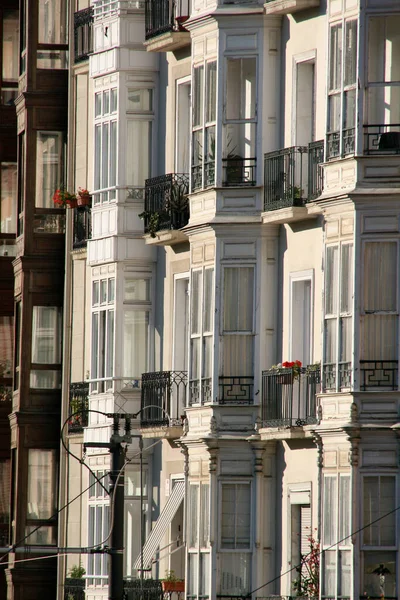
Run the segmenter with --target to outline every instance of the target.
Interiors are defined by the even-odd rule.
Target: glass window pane
[[[221,548],[228,548],[237,549],[250,547],[250,484],[223,484],[221,488],[222,494],[221,511]]]
[[[395,598],[399,596],[396,592],[396,553],[388,551],[384,552],[374,551],[376,552],[364,552],[364,581],[362,589],[365,593],[365,597],[376,598],[382,599],[385,598]]]
[[[364,360],[391,361],[397,360],[398,352],[398,342],[397,338],[398,334],[398,317],[395,315],[376,315],[372,314],[363,316],[361,320],[361,354],[360,358]]]
[[[112,278],[108,280],[108,303],[110,303],[114,302],[115,296],[115,280],[116,279]]]
[[[396,15],[390,15],[390,17],[370,17],[368,24],[368,82],[389,82],[400,81],[400,65],[397,59],[400,51],[400,16]]]
[[[201,338],[195,338],[191,340],[191,371],[190,380],[196,380],[200,378],[200,346]]]
[[[323,558],[323,574],[322,578],[323,584],[323,588],[322,592],[323,596],[324,597],[336,598],[336,590],[337,586],[336,581],[336,551],[334,550],[324,551]]]
[[[253,315],[254,271],[253,267],[225,267],[224,272],[224,331],[247,331],[251,332],[253,329]]]
[[[148,112],[153,110],[153,89],[129,89],[128,92],[128,101],[127,110],[137,112]]]
[[[352,89],[344,93],[344,123],[343,125],[345,129],[354,128],[356,119],[356,90]]]
[[[199,515],[199,508],[198,504],[199,498],[199,486],[191,484],[189,487],[189,547],[198,547],[198,529],[199,525],[198,521]]]
[[[200,567],[199,590],[199,598],[205,599],[209,597],[209,591],[210,569],[210,553],[200,553]]]
[[[203,332],[212,332],[214,310],[213,289],[214,269],[206,269],[204,272],[204,293],[203,316]]]
[[[103,94],[103,114],[109,114],[110,110],[110,95],[109,91],[104,91]]]
[[[199,557],[198,553],[189,553],[188,558],[188,577],[189,581],[188,582],[187,597],[192,600],[197,598],[198,580],[198,570],[199,566],[198,563]]]
[[[341,550],[339,553],[339,586],[338,595],[350,598],[351,596],[351,591],[352,587],[351,582],[351,553],[349,550],[345,551]]]
[[[39,43],[48,44],[67,44],[67,3],[63,0],[39,0],[38,4],[39,8],[38,23],[38,39]]]
[[[115,88],[113,89],[111,89],[110,97],[111,109],[111,113],[113,113],[117,111],[117,104],[118,96],[117,89]]]
[[[103,304],[107,302],[107,280],[101,280],[100,283],[100,303]]]
[[[12,367],[13,345],[14,332],[13,325],[14,319],[10,316],[0,316],[0,378],[12,378]]]
[[[61,312],[61,308],[57,307],[42,307],[34,306],[32,316],[32,346],[31,357],[32,363],[43,364],[61,364],[61,323],[62,317]]]
[[[95,117],[97,117],[101,116],[102,112],[102,94],[100,93],[96,93],[95,96]]]
[[[98,376],[98,364],[99,342],[99,314],[95,312],[92,316],[92,339],[91,354],[92,358],[91,373],[91,377],[95,380]]]
[[[352,313],[353,289],[353,248],[352,244],[347,244],[342,246],[341,263],[341,302],[340,311],[346,313]]]
[[[101,142],[101,126],[98,124],[95,128],[95,138],[94,143],[95,147],[94,154],[95,152],[94,169],[94,186],[96,190],[101,189],[101,157],[102,153]]]
[[[129,120],[127,123],[127,141],[126,164],[126,168],[127,184],[134,186],[144,186],[146,179],[150,177],[151,171],[151,158],[152,146],[151,142],[152,130],[152,122],[145,120]],[[131,159],[135,156],[135,160]]]
[[[94,282],[93,283],[93,302],[92,300],[93,305],[95,305],[99,303],[99,283],[100,282],[96,281]]]
[[[352,317],[344,317],[340,319],[340,349],[339,358],[340,362],[351,362],[352,340]],[[334,321],[336,324],[336,319]]]
[[[55,133],[37,132],[36,181],[36,206],[42,208],[54,208],[54,204],[52,200],[53,195],[57,188],[63,185],[64,181],[64,148],[63,135],[61,132]]]
[[[350,476],[341,476],[339,479],[339,487],[340,485],[339,494],[339,538],[342,546],[350,546],[351,542],[350,533],[351,533],[350,526],[351,513]]]
[[[3,20],[2,43],[2,76],[3,80],[14,81],[18,81],[19,71],[19,47],[18,43],[19,29],[19,19],[18,10],[3,9]]]
[[[209,484],[203,483],[201,486],[201,516],[200,545],[201,549],[209,546],[209,542],[210,522],[209,524],[210,517],[209,510],[210,512],[209,501]]]
[[[328,132],[335,132],[341,130],[341,99],[340,94],[334,94],[329,96],[328,101]]]
[[[338,246],[331,246],[326,249],[325,281],[325,315],[337,315],[337,304],[338,270]]]
[[[398,125],[400,122],[400,87],[396,86],[380,86],[376,87],[370,87],[368,90],[368,122],[374,124],[389,124]],[[398,131],[398,127],[393,127],[390,131]]]
[[[342,59],[342,25],[339,24],[332,27],[330,31],[330,60],[329,83],[329,89],[334,91],[341,88]]]
[[[1,191],[0,206],[0,233],[16,233],[16,229],[17,219],[16,215],[17,205],[17,164],[3,162],[1,165],[1,174],[0,187]]]
[[[48,369],[42,370],[36,369],[32,369],[30,373],[30,388],[37,389],[61,389],[61,370],[56,370]]]
[[[214,122],[216,118],[216,94],[217,72],[217,65],[216,61],[206,63],[206,76],[207,80],[206,84],[207,86],[206,93],[207,91],[206,102],[206,122]]]
[[[107,352],[106,375],[108,377],[112,377],[113,373],[113,368],[114,346],[114,311],[107,311]]]
[[[201,293],[202,271],[192,271],[191,286],[191,334],[199,334],[201,330]]]
[[[124,301],[142,301],[146,302],[150,300],[150,279],[131,279],[129,280],[125,280],[125,288]]]
[[[57,475],[56,450],[46,450],[30,449],[28,452],[28,473],[27,514],[27,519],[49,519],[54,515],[57,504]]]
[[[363,530],[364,545],[381,546],[395,546],[396,542],[396,512],[391,512],[395,507],[395,477],[391,476],[364,476],[363,513],[363,521],[364,525],[373,522],[373,524]]]
[[[223,596],[240,597],[240,595],[246,595],[250,592],[251,578],[251,553],[230,553],[225,552],[220,554],[220,566],[219,595]]]
[[[364,305],[363,307],[365,311],[396,311],[397,305],[397,242],[367,242],[364,246]]]
[[[10,459],[0,459],[0,523],[5,524],[9,523],[10,511],[10,503],[11,499],[10,495],[11,491],[11,463]]]
[[[204,66],[194,67],[193,78],[193,107],[192,111],[193,117],[193,126],[195,127],[203,125],[203,117],[204,87]]]
[[[329,546],[337,542],[337,532],[336,534],[337,526],[337,477],[325,477],[324,480],[323,514],[323,542],[324,546]]]
[[[345,63],[344,67],[345,71],[344,76],[344,86],[355,85],[357,76],[356,68],[357,64],[357,20],[346,21],[345,30]]]
[[[223,375],[226,377],[252,377],[254,369],[254,341],[252,335],[224,335],[223,342]],[[236,389],[236,393],[243,394],[239,384]]]
[[[109,176],[109,186],[113,188],[116,184],[117,160],[117,125],[116,121],[112,121],[110,125],[111,128],[110,133],[110,153]]]
[[[132,377],[140,379],[142,374],[148,370],[149,348],[149,312],[144,310],[125,310],[124,314],[123,373],[124,377]]]
[[[256,58],[227,58],[227,65],[226,112],[226,119],[238,119],[242,120],[255,118],[256,104]]]
[[[102,124],[102,165],[101,186],[103,189],[109,187],[109,176],[108,178],[109,172],[109,123]]]

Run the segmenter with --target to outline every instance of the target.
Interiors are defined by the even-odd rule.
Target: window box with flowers
[[[77,204],[77,198],[75,194],[67,191],[65,188],[61,187],[57,189],[53,195],[53,201],[57,208],[76,208]]]
[[[161,582],[163,591],[169,593],[176,592],[180,593],[185,591],[185,581],[176,577],[175,572],[172,570],[166,572],[166,577]]]
[[[87,189],[79,187],[76,195],[77,201],[78,206],[89,206],[91,205],[92,197],[90,193]]]
[[[300,377],[302,365],[301,361],[298,360],[294,361],[287,361],[278,364],[271,367],[272,370],[276,370],[277,374],[277,383],[284,385],[290,385],[294,381]]]

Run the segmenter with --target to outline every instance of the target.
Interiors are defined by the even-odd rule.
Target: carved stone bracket
[[[317,464],[318,468],[322,468],[323,466],[323,446],[322,439],[320,435],[314,431],[313,434],[313,440],[317,447]]]

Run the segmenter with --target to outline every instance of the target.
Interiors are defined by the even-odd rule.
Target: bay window
[[[396,508],[398,504],[396,497],[396,477],[391,475],[366,475],[363,479],[363,508],[362,519],[363,529],[362,533],[363,539],[363,590],[367,597],[397,598],[399,593],[396,589],[397,555],[398,550],[396,528]]]
[[[213,341],[214,287],[214,268],[192,270],[191,277],[191,289],[190,296],[191,300],[190,351],[189,394],[189,404],[212,402],[212,373]]]
[[[218,581],[218,594],[224,596],[233,596],[244,595],[250,592],[251,580],[251,486],[250,482],[237,483],[233,482],[222,482],[220,488],[221,493],[220,500],[220,534],[219,547],[220,569]]]
[[[91,378],[96,381],[91,384],[91,392],[103,392],[111,388],[113,384],[112,380],[114,373],[114,324],[115,278],[98,280],[93,281],[92,290],[92,336],[91,359]]]
[[[213,186],[215,182],[215,138],[216,104],[217,66],[216,61],[210,61],[203,64],[195,66],[193,72],[193,85],[192,138],[192,179],[191,183],[192,191]]]
[[[40,69],[63,69],[68,67],[68,48],[67,44],[68,40],[67,19],[67,4],[66,0],[39,0],[38,5],[38,36],[37,67]]]
[[[28,471],[26,535],[30,534],[29,537],[29,543],[33,545],[38,544],[52,545],[56,543],[57,532],[55,523],[50,521],[51,524],[45,524],[54,516],[57,506],[57,467],[56,450],[29,449],[28,454]],[[41,528],[34,532],[32,531],[40,524]]]
[[[150,292],[151,280],[148,278],[139,278],[125,279],[124,296],[123,325],[123,378],[132,378],[140,380],[142,374],[148,371],[150,356],[150,323],[151,307]]]
[[[255,57],[245,57],[241,58],[229,57],[226,61],[226,106],[224,120],[222,165],[223,163],[223,185],[228,186],[256,185],[256,138],[257,116],[257,102],[256,98],[257,88],[256,77],[257,61]]]
[[[327,151],[328,159],[353,154],[355,150],[355,129],[357,74],[357,20],[349,20],[330,26],[330,39],[328,109],[327,142]]]
[[[351,592],[351,523],[350,476],[345,474],[337,476],[325,476],[323,482],[323,506],[322,563],[322,599],[327,598],[333,600],[350,598]]]
[[[325,300],[324,371],[324,389],[331,391],[337,391],[350,388],[351,384],[353,295],[353,246],[350,242],[326,248],[325,271]]]
[[[37,389],[59,389],[61,386],[62,320],[62,312],[61,307],[34,306],[32,310],[32,336],[31,359],[30,387]]]
[[[18,10],[6,9],[2,9],[2,61],[1,84],[1,104],[8,105],[12,105],[17,96],[18,90],[19,64],[19,47],[18,43],[19,25],[19,19]]]
[[[397,389],[398,349],[398,296],[397,292],[398,280],[398,241],[366,241],[363,246],[363,290],[361,302],[360,328],[361,332],[360,349],[360,390],[376,388]]]
[[[116,195],[117,159],[117,120],[113,115],[117,112],[116,89],[102,91],[95,94],[95,116],[94,147],[94,187],[96,192],[100,192],[94,194],[94,204],[104,203],[115,199]]]
[[[0,233],[16,233],[17,221],[16,215],[17,207],[17,164],[15,163],[2,162],[0,165],[1,170],[0,177]]]
[[[188,600],[207,600],[210,596],[210,543],[209,539],[210,523],[210,513],[209,484],[203,482],[199,484],[190,483],[189,488],[189,505],[188,514],[189,518],[188,527],[188,577],[187,596]]]

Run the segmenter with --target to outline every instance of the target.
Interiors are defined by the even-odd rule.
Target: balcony
[[[187,371],[159,371],[161,372],[142,373],[141,406],[141,429],[147,430],[151,429],[150,436],[154,438],[156,429],[164,437],[180,437],[182,431],[182,427],[186,403]]]
[[[88,406],[89,384],[85,382],[79,382],[77,383],[71,383],[70,386],[69,412],[68,431],[71,434],[82,433],[84,427],[87,427],[88,423]]]
[[[125,600],[163,600],[165,596],[163,590],[161,580],[151,579],[143,579],[143,581],[136,579],[124,580],[124,596]]]
[[[91,206],[79,206],[74,209],[73,236],[73,250],[79,249],[86,248],[87,244],[87,240],[91,238]]]
[[[275,15],[292,14],[304,10],[320,6],[320,0],[266,0],[264,5],[266,14],[268,15],[277,14]]]
[[[144,220],[144,233],[150,236],[146,239],[147,243],[166,244],[172,244],[181,242],[187,239],[184,233],[179,230],[187,224],[189,219],[189,203],[188,199],[189,185],[189,178],[187,174],[178,174],[174,173],[147,179],[145,183],[145,211],[140,215]]]
[[[301,368],[299,373],[294,373],[292,369],[288,368],[271,369],[263,372],[262,377],[262,390],[261,413],[262,427],[297,427],[317,423],[317,411],[316,394],[320,392],[320,368],[313,366],[305,368]]]
[[[256,158],[242,158],[238,156],[236,157],[222,159],[223,177],[222,185],[225,187],[238,187],[256,186]]]
[[[185,21],[189,18],[190,12],[189,0],[146,0],[145,5],[145,45],[147,50],[159,52],[174,51],[190,44],[190,33],[185,29],[184,25]]]
[[[83,579],[70,578],[66,578],[64,584],[64,600],[85,600],[85,580]]]
[[[220,376],[218,380],[218,404],[223,405],[252,405],[254,401],[254,376]],[[212,394],[212,378],[204,378],[200,380],[193,380],[189,382],[189,397],[188,402],[190,406],[209,403],[213,401]]]
[[[282,222],[287,222],[301,218],[308,218],[309,214],[305,206],[307,202],[311,202],[321,194],[323,185],[323,175],[321,165],[323,161],[323,141],[317,141],[305,146],[297,146],[283,149],[265,154],[264,161],[264,210],[268,212],[286,208]]]
[[[93,52],[93,6],[89,7],[74,13],[74,60],[75,64],[79,63],[88,59],[89,55]]]

